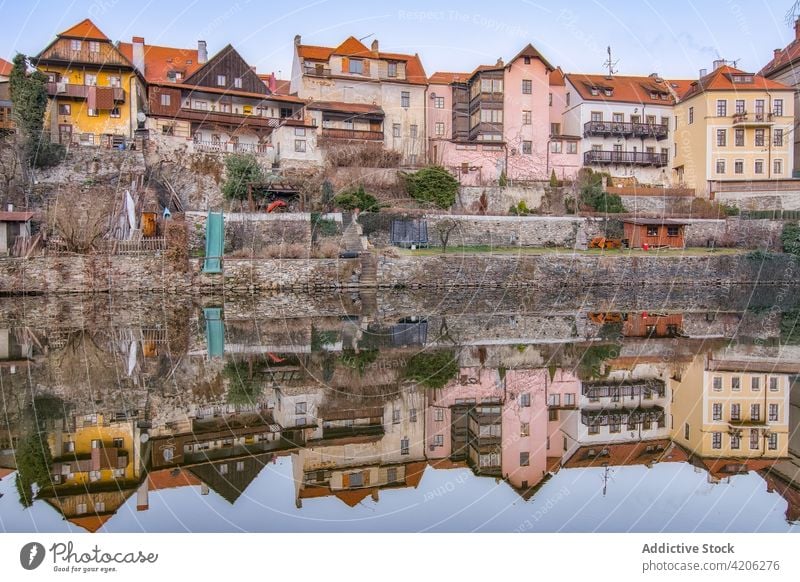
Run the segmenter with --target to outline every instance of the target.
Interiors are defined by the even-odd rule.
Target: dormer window
[[[591,95],[596,96],[600,95],[599,94],[599,92],[598,88],[595,87],[591,87],[590,89]]]
[[[391,78],[393,78],[397,77],[397,63],[395,62],[389,62],[387,65],[387,76]]]
[[[732,75],[732,81],[735,83],[753,83],[753,75]]]
[[[351,59],[349,61],[349,72],[352,74],[363,74],[363,60]]]
[[[186,64],[192,64],[193,62],[193,60],[191,59],[187,59],[186,62]]]
[[[609,88],[607,88],[604,90],[605,96],[610,97],[612,96],[613,90]]]
[[[651,91],[650,94],[650,98],[656,100],[654,99],[658,99],[658,93],[653,91]]]

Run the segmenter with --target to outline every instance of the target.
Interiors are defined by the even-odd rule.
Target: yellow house
[[[731,182],[772,181],[792,178],[794,148],[794,98],[793,89],[781,83],[731,67],[723,61],[715,61],[715,69],[691,84],[675,107],[674,178],[680,184],[694,189],[698,195],[714,196],[715,192],[734,187]]]
[[[788,456],[790,374],[778,371],[774,362],[738,362],[713,359],[705,355],[698,355],[677,381],[673,378],[672,439],[698,457],[725,459],[775,459]]]
[[[143,83],[136,73],[132,64],[108,38],[88,18],[59,34],[33,61],[38,69],[48,77],[47,91],[50,98],[45,124],[53,140],[66,145],[116,146],[129,140],[138,126],[137,117],[146,94]]]

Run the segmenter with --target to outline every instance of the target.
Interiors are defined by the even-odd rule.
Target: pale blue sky
[[[437,70],[471,70],[478,64],[511,57],[530,41],[553,63],[568,72],[600,72],[607,45],[611,43],[620,74],[647,74],[654,72],[675,78],[695,77],[699,68],[710,68],[713,58],[739,59],[739,67],[756,72],[771,58],[773,48],[786,46],[795,33],[783,20],[792,0],[738,0],[654,2],[650,0],[633,3],[623,0],[561,2],[516,0],[501,2],[462,0],[455,2],[406,1],[392,3],[321,0],[300,0],[290,3],[233,0],[230,4],[218,1],[190,0],[186,2],[109,0],[27,1],[0,0],[3,28],[0,38],[0,56],[10,60],[17,51],[35,55],[59,32],[88,16],[113,40],[130,40],[131,36],[144,36],[149,43],[193,47],[200,38],[207,40],[211,55],[230,41],[259,72],[281,71],[283,77],[290,75],[293,35],[301,34],[305,43],[335,45],[349,35],[364,37],[373,33],[385,51],[420,53],[428,75]]]

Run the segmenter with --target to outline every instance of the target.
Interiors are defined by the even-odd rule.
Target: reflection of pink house
[[[550,125],[549,105],[550,73],[555,69],[532,45],[528,45],[507,63],[499,59],[495,65],[481,65],[471,73],[435,73],[429,80],[428,119],[429,159],[453,172],[463,184],[483,184],[496,183],[504,169],[509,180],[544,180],[549,177],[548,156]]]
[[[566,99],[566,84],[564,74],[559,67],[552,71],[549,76],[550,89],[549,104],[549,124],[550,122],[547,165],[549,173],[554,171],[558,180],[573,179],[582,165],[578,151],[581,137],[577,135],[566,135],[562,122],[562,116],[567,106]]]
[[[547,370],[509,370],[502,379],[499,369],[463,368],[457,379],[435,393],[427,410],[426,429],[426,452],[429,459],[448,459],[452,461],[466,461],[476,474],[499,477],[507,480],[516,489],[529,490],[539,483],[547,472],[547,422],[546,389],[549,380]]]
[[[548,423],[547,428],[547,453],[549,467],[558,466],[565,452],[571,447],[565,436],[564,424],[571,411],[576,409],[581,390],[581,381],[570,372],[557,368],[552,374],[551,378],[548,374],[547,395]]]

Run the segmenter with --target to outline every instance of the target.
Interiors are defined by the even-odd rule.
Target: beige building
[[[724,459],[776,459],[788,456],[790,373],[782,372],[775,362],[720,360],[706,355],[698,355],[686,370],[672,379],[673,398],[671,427],[673,440],[697,456]]]
[[[675,107],[674,155],[673,160],[674,179],[679,184],[695,189],[698,195],[706,195],[713,198],[716,191],[730,188],[732,183],[775,181],[791,178],[794,152],[794,97],[792,88],[755,74],[742,71],[721,61],[716,61],[714,70],[692,83]]]

